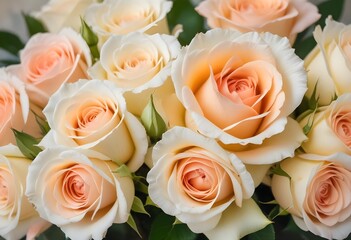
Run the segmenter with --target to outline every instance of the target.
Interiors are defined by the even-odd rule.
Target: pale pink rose
[[[279,161],[288,156],[293,156],[295,150],[305,138],[300,126],[289,116],[300,103],[306,90],[306,75],[303,65],[303,61],[296,56],[287,39],[268,33],[264,34],[248,33],[242,34],[233,30],[213,29],[204,34],[198,34],[187,47],[183,48],[172,67],[172,77],[177,96],[186,109],[185,125],[209,137],[217,139],[223,143],[225,148],[237,151],[238,156],[247,164],[268,164]]]
[[[286,177],[274,175],[271,184],[273,193],[277,201],[281,207],[291,213],[296,224],[302,229],[306,231],[308,230],[317,235],[329,239],[345,239],[351,232],[351,156],[343,153],[337,153],[329,156],[324,156],[309,154],[304,154],[285,160],[281,164],[281,168],[291,177],[291,181]]]
[[[93,149],[109,157],[119,164],[125,164],[134,172],[143,164],[148,144],[146,133],[144,128],[136,117],[127,111],[125,101],[120,90],[111,81],[93,80],[81,80],[74,83],[64,85],[52,96],[43,112],[47,119],[51,129],[39,144],[45,148],[61,145],[78,149]]]
[[[79,239],[86,240],[90,239],[101,240],[105,235],[108,228],[114,223],[125,223],[128,219],[134,196],[134,189],[133,180],[129,177],[120,177],[112,171],[117,169],[118,165],[111,160],[94,158],[98,155],[92,152],[87,156],[80,152],[71,149],[59,148],[53,148],[51,149],[46,149],[38,155],[29,168],[28,172],[26,193],[31,203],[33,203],[42,218],[60,227],[67,237],[74,239]]]
[[[49,31],[50,32],[58,32],[66,27],[70,27],[79,32],[81,26],[81,22],[80,18],[84,13],[87,8],[93,3],[97,0],[51,0],[41,7],[40,11],[34,12],[33,15],[37,18],[42,21]]]
[[[288,37],[291,43],[293,43],[296,37],[296,35],[306,29],[320,18],[317,7],[305,0],[228,0],[205,0],[199,4],[199,5],[196,9],[198,13],[206,18],[208,25],[212,28],[217,28],[234,29],[243,32],[249,32],[253,31],[260,32],[270,32],[284,37]]]
[[[32,161],[24,157],[16,146],[12,145],[8,145],[0,147],[0,210],[0,236],[8,240],[16,240],[23,237],[34,228],[41,226],[45,227],[37,230],[34,235],[36,235],[48,227],[50,224],[40,218],[35,210],[26,197],[24,193],[26,185],[26,179],[28,168]]]
[[[244,164],[235,155],[223,150],[215,140],[209,139],[186,128],[178,127],[174,127],[163,135],[162,139],[154,146],[152,154],[153,166],[146,177],[149,184],[149,197],[166,213],[174,216],[182,222],[187,224],[192,231],[198,233],[203,232],[205,233],[214,231],[221,220],[222,213],[226,211],[231,211],[233,217],[232,221],[235,221],[235,209],[242,208],[254,192],[254,183],[252,177],[246,169]],[[251,231],[256,231],[265,226],[268,222],[261,215],[260,211],[256,212],[254,211],[247,214],[257,214],[259,221],[251,224]],[[250,227],[236,227],[232,225],[236,232],[243,233]]]
[[[87,78],[86,70],[91,64],[90,50],[86,43],[80,35],[72,29],[67,28],[57,33],[39,33],[33,36],[27,43],[25,47],[20,53],[21,65],[10,66],[9,70],[20,78],[25,84],[30,100],[39,106],[44,108],[47,103],[50,96],[65,82],[74,82],[81,78]]]
[[[167,22],[166,15],[170,10],[173,2],[165,0],[105,0],[101,3],[92,4],[86,11],[85,16],[86,22],[90,25],[99,37],[100,43],[104,43],[112,34],[123,35],[136,31],[140,32],[144,32],[148,34],[161,33],[169,33]]]
[[[34,114],[31,112],[29,100],[26,92],[24,84],[15,76],[7,72],[2,67],[0,70],[0,137],[0,146],[6,145],[9,143],[15,144],[16,142],[13,132],[11,128],[15,129],[19,131],[24,131],[35,136],[39,136],[40,132],[39,128],[36,123]]]
[[[326,18],[326,25],[323,30],[318,25],[313,33],[315,39],[317,43],[316,47],[313,49],[305,59],[305,65],[308,76],[308,90],[305,95],[310,98],[316,88],[316,94],[319,106],[323,106],[328,105],[334,100],[336,96],[351,92],[351,25],[347,25],[334,21],[330,18]]]
[[[318,109],[316,113],[311,113],[304,117],[300,122],[301,127],[309,126],[310,130],[307,134],[308,140],[302,143],[302,148],[308,153],[312,153],[322,155],[329,155],[338,152],[343,152],[351,155],[351,92],[340,96],[328,106]]]

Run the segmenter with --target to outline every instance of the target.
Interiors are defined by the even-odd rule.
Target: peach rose
[[[317,26],[313,34],[317,44],[316,46],[305,59],[305,65],[308,76],[308,90],[305,95],[310,98],[313,92],[316,85],[316,93],[319,98],[318,102],[320,106],[329,105],[332,100],[337,96],[339,96],[345,93],[351,92],[351,25],[345,26],[344,24],[334,21],[329,17],[326,21],[326,25],[322,31],[321,27]]]
[[[282,169],[290,175],[291,181],[286,177],[275,175],[273,177],[271,185],[274,196],[283,209],[288,209],[287,211],[291,213],[296,224],[302,229],[306,231],[308,230],[317,235],[329,239],[345,239],[351,232],[351,156],[343,153],[337,153],[332,155],[326,156],[307,154],[300,155],[283,161],[281,164]]]
[[[108,81],[94,80],[80,80],[78,82],[64,85],[51,97],[47,106],[43,111],[47,119],[51,129],[39,144],[45,148],[52,147],[58,144],[69,147],[80,149],[91,149],[99,152],[109,157],[119,164],[126,164],[134,172],[143,164],[148,144],[145,130],[137,118],[127,111],[125,101],[121,93],[114,83]]]
[[[96,240],[103,239],[108,228],[114,223],[123,223],[127,221],[130,211],[134,196],[134,186],[131,177],[120,177],[112,172],[118,167],[113,161],[104,159],[98,159],[93,155],[87,156],[75,150],[62,148],[53,148],[51,149],[46,149],[38,155],[29,168],[27,182],[26,194],[31,202],[34,204],[41,217],[60,227],[67,237],[74,239],[78,239],[87,240],[92,238]]]
[[[62,29],[66,27],[71,27],[78,32],[80,30],[81,22],[80,18],[84,13],[88,6],[97,1],[98,0],[51,0],[41,7],[40,11],[32,13],[35,17],[42,21],[49,31],[50,32],[58,32]]]
[[[128,33],[137,31],[140,32],[144,32],[148,34],[161,33],[169,33],[166,17],[166,15],[170,10],[173,2],[165,0],[131,0],[127,1],[123,0],[105,0],[101,3],[92,4],[86,11],[85,16],[85,21],[89,24],[99,37],[101,43],[105,42],[112,34],[123,35]]]
[[[288,37],[291,43],[293,43],[297,35],[315,22],[320,18],[320,14],[318,14],[318,8],[314,5],[305,0],[267,0],[263,1],[259,0],[205,0],[199,4],[199,5],[196,9],[198,13],[206,18],[208,25],[212,28],[217,28],[234,29],[243,32],[249,32],[253,31],[260,32],[270,32],[284,37]]]
[[[33,238],[26,238],[29,239],[34,239],[35,235],[51,225],[39,218],[37,213],[25,196],[24,193],[26,185],[26,177],[28,168],[32,161],[24,157],[16,146],[12,145],[8,145],[0,147],[0,236],[8,240],[20,239],[25,236],[28,231],[32,233]],[[39,230],[33,233],[35,229]]]
[[[50,96],[65,82],[74,82],[81,78],[87,78],[86,70],[91,64],[90,50],[86,43],[80,35],[71,29],[67,28],[61,31],[57,34],[51,33],[40,33],[33,36],[27,43],[25,47],[20,53],[21,64],[12,66],[8,69],[13,73],[17,75],[26,85],[26,89],[28,93],[30,100],[39,106],[44,108],[47,103]]]
[[[227,149],[238,151],[238,155],[246,164],[268,164],[279,161],[288,156],[293,156],[295,150],[305,138],[301,128],[294,120],[288,117],[300,103],[306,90],[306,74],[304,70],[302,60],[296,56],[287,39],[268,33],[264,34],[248,33],[242,34],[232,30],[215,29],[203,34],[198,34],[187,47],[183,48],[172,67],[172,78],[177,96],[186,109],[186,126],[195,130],[206,136],[217,139],[224,144]]]
[[[24,84],[16,77],[7,72],[4,68],[0,68],[0,136],[0,146],[8,145],[6,144],[11,143],[16,144],[16,141],[14,135],[11,128],[13,128],[19,131],[24,131],[35,136],[39,136],[40,132],[39,128],[36,124],[34,114],[31,112],[29,100],[26,92]]]
[[[165,213],[175,216],[181,221],[187,224],[193,232],[213,234],[221,218],[223,212],[242,208],[254,192],[254,181],[242,162],[235,155],[225,151],[219,146],[215,140],[209,139],[186,128],[174,127],[163,135],[162,139],[154,146],[152,154],[153,166],[146,177],[149,184],[149,196]],[[251,231],[256,231],[265,226],[268,222],[261,215],[260,211],[256,212],[254,211],[247,214],[257,214],[260,224],[252,228]],[[237,230],[233,224],[232,227],[240,235],[250,227]],[[231,213],[235,222],[235,211]]]
[[[106,79],[115,82],[117,86],[125,91],[124,95],[126,99],[128,111],[138,116],[140,116],[148,101],[152,93],[158,110],[164,112],[162,108],[165,103],[165,99],[170,97],[174,92],[174,88],[170,78],[171,70],[171,64],[176,57],[180,50],[180,45],[175,36],[157,34],[151,35],[147,35],[143,33],[135,32],[125,35],[116,35],[109,38],[101,48],[100,61],[87,71],[93,79]]]
[[[321,108],[315,114],[311,113],[302,119],[300,123],[301,127],[312,124],[311,128],[307,135],[308,139],[300,146],[308,153],[312,153],[322,155],[329,155],[338,152],[343,152],[351,155],[351,93],[341,95],[337,100],[332,102],[329,106]]]

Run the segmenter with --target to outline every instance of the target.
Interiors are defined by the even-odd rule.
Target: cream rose
[[[315,22],[320,18],[320,14],[318,14],[318,8],[314,5],[305,0],[268,0],[264,1],[258,0],[205,0],[199,4],[199,5],[196,9],[198,13],[206,18],[208,25],[212,28],[217,28],[234,29],[243,32],[249,32],[253,31],[260,32],[270,32],[284,37],[288,37],[291,43],[293,43],[297,35]]]
[[[24,157],[16,146],[12,145],[8,145],[0,147],[0,236],[1,236],[8,240],[20,239],[26,235],[28,231],[31,232],[36,228],[43,226],[45,228],[51,225],[39,218],[38,214],[29,202],[24,194],[26,183],[26,179],[28,168],[32,161]],[[30,240],[35,238],[26,238]],[[40,233],[43,229],[39,229]]]
[[[134,114],[140,116],[148,101],[152,93],[155,101],[161,108],[164,99],[169,97],[174,92],[174,88],[170,78],[172,61],[175,59],[180,50],[180,44],[174,36],[160,34],[148,35],[138,32],[134,32],[126,35],[116,35],[109,38],[101,48],[100,61],[96,63],[93,67],[88,70],[89,75],[95,79],[107,79],[116,83],[116,85],[126,91],[125,96],[128,110]]]
[[[163,138],[154,146],[152,154],[153,166],[146,177],[149,184],[149,196],[165,213],[175,216],[181,221],[187,224],[193,232],[198,232],[211,233],[217,226],[224,211],[243,207],[245,203],[252,195],[254,191],[254,181],[242,162],[235,155],[225,151],[219,146],[215,140],[209,139],[186,128],[175,127],[163,134]],[[255,226],[253,231],[257,231],[267,221],[263,221],[260,226]],[[236,230],[241,233],[246,232],[245,228]],[[232,214],[234,222],[235,216],[235,210]],[[233,224],[231,228],[236,228]],[[260,212],[256,214],[260,216]],[[262,217],[258,218],[262,221]]]
[[[7,72],[4,68],[0,68],[0,136],[0,146],[3,146],[9,143],[15,144],[16,142],[14,135],[11,128],[15,129],[19,131],[24,131],[35,136],[39,136],[40,132],[39,128],[36,123],[34,114],[31,112],[29,100],[26,92],[24,84],[15,76]]]
[[[80,29],[81,23],[80,16],[82,16],[89,5],[97,1],[93,0],[51,0],[41,7],[40,11],[32,13],[35,17],[42,21],[49,31],[50,32],[58,32],[62,29],[66,27],[71,27],[78,32]]]
[[[38,155],[29,168],[28,172],[26,194],[31,202],[34,204],[41,217],[60,227],[67,237],[74,239],[93,239],[98,240],[104,237],[108,228],[114,223],[123,223],[127,221],[130,211],[134,196],[134,186],[131,177],[120,177],[116,174],[112,172],[119,166],[110,160],[95,158],[95,154],[87,156],[82,153],[75,150],[62,148],[45,149],[45,150]]]
[[[305,59],[305,65],[308,75],[308,90],[305,95],[310,98],[316,85],[316,93],[319,98],[318,102],[320,106],[323,105],[327,105],[337,96],[339,96],[345,93],[351,92],[351,82],[350,78],[351,74],[351,25],[345,26],[344,24],[334,21],[329,17],[326,21],[326,25],[322,31],[321,27],[317,26],[313,34],[316,41],[317,45]]]
[[[109,157],[119,164],[125,164],[134,172],[143,164],[148,144],[145,130],[137,118],[127,111],[125,102],[121,92],[112,82],[96,80],[80,80],[78,82],[64,85],[51,97],[46,108],[43,111],[51,128],[50,132],[46,135],[40,143],[40,145],[46,148],[59,145],[80,149],[91,149],[99,152]]]
[[[300,121],[301,127],[310,126],[310,130],[307,134],[308,140],[301,145],[305,152],[323,155],[329,155],[338,152],[343,152],[351,155],[351,92],[340,96],[337,100],[334,101],[328,106],[320,108],[316,113],[310,113]]]
[[[241,34],[232,30],[215,29],[203,34],[198,34],[187,47],[183,48],[172,67],[172,78],[178,98],[183,104],[186,110],[186,126],[191,128],[209,137],[217,139],[223,143],[227,149],[235,150],[240,158],[247,164],[268,164],[279,161],[288,156],[293,156],[295,150],[305,138],[300,126],[295,121],[288,117],[300,103],[306,90],[306,74],[303,67],[303,62],[294,53],[287,39],[268,33],[264,34],[252,33]]]
[[[166,15],[170,10],[173,2],[164,0],[131,0],[127,1],[123,0],[105,0],[101,3],[93,4],[86,10],[85,17],[86,22],[90,25],[99,37],[102,44],[104,42],[113,34],[123,35],[134,31],[149,33],[147,34],[162,33],[169,33],[168,27],[166,19]]]
[[[21,64],[12,66],[9,69],[12,73],[17,75],[26,85],[26,89],[28,93],[30,100],[42,108],[46,105],[50,96],[65,82],[74,82],[81,78],[87,78],[86,70],[91,64],[90,52],[89,48],[81,36],[71,29],[67,28],[57,33],[40,33],[33,36],[27,43],[25,47],[20,53]]]
[[[287,209],[292,215],[295,222],[300,228],[306,231],[308,230],[315,234],[328,239],[345,239],[351,232],[351,156],[343,153],[337,153],[332,155],[326,156],[307,154],[300,155],[283,161],[281,164],[282,169],[290,175],[291,181],[286,177],[274,175],[271,184],[273,193],[276,199],[283,209]]]

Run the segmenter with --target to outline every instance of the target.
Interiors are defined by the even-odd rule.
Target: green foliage
[[[4,31],[0,31],[0,49],[1,49],[14,56],[14,57],[18,57],[18,53],[24,46],[24,44],[18,36],[12,33]],[[11,60],[0,60],[4,63],[11,63]]]
[[[273,225],[274,224],[269,224],[264,228],[259,231],[258,231],[247,236],[247,240],[275,240],[275,231]]]
[[[81,27],[80,32],[83,38],[86,42],[89,47],[91,52],[92,58],[93,63],[100,59],[100,54],[98,48],[98,42],[99,40],[97,36],[93,31],[89,25],[85,22],[83,18],[81,18]]]
[[[22,12],[23,18],[24,18],[27,29],[29,36],[32,36],[38,33],[45,32],[47,32],[47,30],[46,28],[41,21],[27,14],[23,13]]]
[[[43,150],[37,146],[35,146],[39,143],[38,139],[37,139],[30,135],[26,133],[18,131],[14,129],[12,129],[13,133],[14,133],[17,145],[20,150],[24,156],[32,160]]]
[[[291,178],[288,173],[287,173],[281,168],[280,164],[276,164],[276,165],[272,167],[270,171],[272,171],[270,172],[276,175],[283,176],[289,178],[290,181],[291,179]]]

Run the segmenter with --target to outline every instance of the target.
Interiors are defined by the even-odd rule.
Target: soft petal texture
[[[198,34],[187,47],[183,49],[175,61],[172,68],[172,77],[177,96],[186,109],[185,118],[186,126],[209,137],[219,139],[229,150],[250,148],[258,148],[271,138],[284,132],[287,128],[288,117],[300,103],[306,90],[306,74],[303,68],[303,62],[293,52],[287,39],[267,33],[263,34],[253,33],[241,34],[231,30],[214,29],[204,34]],[[288,138],[284,144],[290,148],[282,151],[292,152],[302,142],[301,131],[296,131],[297,138]],[[273,157],[267,164],[279,161],[282,159]],[[272,146],[271,150],[275,151],[279,148]]]
[[[303,143],[302,148],[307,152],[322,155],[329,155],[338,152],[343,152],[351,155],[351,135],[350,131],[351,127],[351,110],[350,106],[351,102],[351,93],[347,93],[342,95],[330,104],[329,106],[321,108],[315,114],[313,113],[309,114],[300,121],[301,127],[304,127],[308,122],[312,123],[312,127],[307,135],[308,140]]]
[[[248,199],[243,202],[243,206],[241,208],[233,204],[223,213],[220,221],[218,225],[214,229],[203,232],[210,240],[221,239],[227,239],[238,240],[248,234],[258,231],[262,229],[266,226],[272,223],[265,216],[257,205],[252,199]]]
[[[150,197],[165,213],[176,216],[179,220],[187,224],[195,232],[202,232],[212,229],[217,225],[221,218],[221,214],[233,203],[241,208],[244,200],[250,198],[254,190],[254,183],[251,176],[241,161],[235,155],[225,151],[214,140],[206,138],[186,128],[175,127],[163,134],[163,138],[154,147],[152,154],[153,166],[147,176],[147,180],[149,183],[149,193]]]
[[[101,44],[105,42],[111,34],[123,35],[128,33],[137,31],[140,32],[146,32],[147,34],[160,33],[167,33],[169,32],[166,20],[166,15],[170,10],[173,2],[164,0],[132,0],[128,1],[120,0],[106,0],[101,3],[92,4],[85,12],[85,19],[87,23],[93,27],[94,32],[96,32],[99,37]]]
[[[108,228],[114,223],[122,223],[127,221],[134,196],[134,187],[132,179],[128,177],[120,177],[112,172],[119,166],[110,160],[104,160],[91,158],[77,151],[64,148],[53,148],[51,149],[46,149],[39,154],[29,169],[27,180],[31,184],[26,187],[26,194],[29,199],[35,206],[41,217],[57,225],[65,232],[66,236],[72,239],[102,239],[105,235]]]
[[[198,13],[206,18],[208,25],[212,28],[217,28],[234,29],[243,32],[249,32],[253,31],[260,32],[271,32],[280,36],[289,38],[292,43],[295,40],[297,33],[301,32],[318,20],[320,17],[317,7],[305,0],[271,0],[267,1],[251,0],[205,0],[200,3],[196,9]]]
[[[13,240],[22,238],[28,230],[31,224],[38,220],[38,215],[25,196],[24,193],[26,185],[26,176],[31,160],[24,157],[16,146],[10,144],[5,146],[0,147],[0,220],[0,235],[8,240]]]
[[[32,13],[34,16],[39,19],[43,22],[50,32],[59,32],[62,28],[67,27],[71,27],[78,32],[80,28],[81,24],[80,18],[84,13],[84,12],[88,6],[95,2],[95,0],[51,0],[47,3],[41,7],[40,11]]]
[[[10,143],[15,144],[16,142],[12,129],[12,128],[20,131],[24,131],[37,137],[40,136],[40,131],[35,120],[35,117],[32,111],[33,106],[31,106],[25,88],[24,84],[15,76],[9,73],[3,67],[0,70],[0,137],[0,146],[6,145]]]
[[[326,25],[323,30],[318,25],[313,33],[315,39],[317,43],[316,47],[313,49],[305,59],[305,65],[308,75],[308,91],[305,95],[310,98],[316,85],[316,94],[319,98],[318,102],[320,106],[328,105],[335,97],[351,91],[349,75],[351,75],[351,57],[349,53],[350,46],[349,37],[351,33],[351,27],[335,21],[330,18],[326,18]]]
[[[42,108],[46,106],[49,98],[63,83],[70,82],[74,82],[81,78],[87,78],[86,70],[91,64],[90,50],[86,43],[80,34],[69,28],[65,28],[58,33],[39,33],[30,38],[25,47],[20,53],[21,64],[17,65],[13,65],[8,68],[9,71],[18,76],[25,84],[30,100]]]
[[[171,64],[178,54],[180,49],[180,45],[175,36],[160,34],[149,35],[138,32],[133,32],[126,35],[116,35],[109,38],[101,48],[100,60],[93,67],[88,70],[89,75],[95,79],[108,80],[114,82],[117,86],[125,91],[124,95],[127,103],[127,107],[131,113],[140,116],[148,101],[152,93],[157,108],[164,112],[161,102],[165,101],[175,92],[170,78],[171,70]],[[165,118],[167,119],[167,112]]]
[[[120,90],[112,82],[97,80],[80,80],[79,82],[64,85],[51,97],[47,106],[43,111],[51,128],[50,132],[43,138],[39,145],[47,148],[58,144],[79,149],[91,149],[99,152],[109,157],[119,164],[125,163],[132,171],[136,171],[143,163],[148,144],[145,130],[137,118],[127,111],[125,101]]]
[[[293,218],[298,226],[304,230],[308,230],[317,235],[329,239],[344,239],[350,234],[351,218],[351,193],[350,189],[351,179],[351,163],[349,155],[342,153],[338,153],[327,156],[311,154],[302,154],[281,162],[281,168],[291,176],[291,183],[288,178],[276,175],[273,176],[271,187],[274,195],[279,204],[284,208],[288,208],[288,211],[293,214]]]

